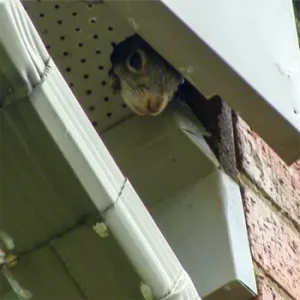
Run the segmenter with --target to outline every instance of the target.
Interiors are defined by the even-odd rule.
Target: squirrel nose
[[[161,106],[163,102],[162,98],[157,96],[156,97],[152,97],[148,99],[148,105],[147,110],[151,113],[155,113],[159,111],[160,111]]]

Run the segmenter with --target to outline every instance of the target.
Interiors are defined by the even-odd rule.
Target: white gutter
[[[150,289],[153,296],[158,299],[200,299],[198,294],[190,278],[185,271],[153,220],[129,182],[122,174],[108,151],[89,121],[87,117],[45,49],[39,36],[27,14],[18,0],[0,0],[0,43],[9,56],[17,73],[6,72],[7,77],[13,82],[18,77],[22,79],[23,85],[18,86],[18,91],[14,91],[3,100],[17,101],[29,94],[29,100],[58,146],[80,180],[96,207],[102,215],[106,224],[114,235],[139,274],[142,280]],[[23,96],[18,92],[23,91]]]

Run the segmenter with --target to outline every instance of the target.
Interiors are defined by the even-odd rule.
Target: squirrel
[[[115,45],[110,57],[111,63],[111,67],[109,74],[111,81],[111,86],[114,93],[119,93],[130,110],[139,115],[148,115],[155,116],[159,114],[165,109],[167,105],[173,98],[179,86],[183,81],[182,75],[176,70],[163,58],[145,41],[139,35],[135,34],[116,45]]]

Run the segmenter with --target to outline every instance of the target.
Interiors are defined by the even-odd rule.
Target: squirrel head
[[[160,114],[171,100],[179,85],[183,81],[183,77],[164,59],[148,44],[139,36],[136,34],[127,38],[123,41],[115,46],[110,58],[112,66],[109,73],[111,80],[111,85],[114,93],[119,93],[129,108],[135,113],[139,115],[150,115],[154,116]]]

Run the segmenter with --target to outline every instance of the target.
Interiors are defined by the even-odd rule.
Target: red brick
[[[276,197],[274,199],[276,202],[283,210],[296,224],[299,230],[300,228],[300,173],[297,169],[297,164],[292,165],[294,166],[289,167],[272,151],[270,151],[270,155],[272,163],[272,167],[274,175],[274,189],[276,193]]]
[[[243,188],[243,196],[245,204],[245,210],[251,248],[253,257],[259,266],[264,270],[266,274],[272,278],[286,291],[296,299],[300,300],[300,234],[284,220],[284,218],[269,205],[267,200],[263,196],[247,187]]]
[[[262,277],[261,276],[258,280],[258,296],[254,299],[257,300],[291,300],[293,299],[288,296],[274,284],[267,279]]]
[[[238,150],[238,162],[242,170],[261,187],[273,198],[275,196],[274,187],[273,189],[274,182],[269,151],[268,147],[264,145],[263,141],[258,137],[242,119],[238,117],[236,124],[236,134]]]
[[[300,230],[300,166],[299,162],[290,167],[285,164],[276,153],[270,149],[266,143],[254,132],[250,128],[239,116],[236,123],[236,133],[239,168],[247,174],[250,179],[269,196],[279,208],[283,210],[287,217],[291,219]]]
[[[295,174],[297,174],[296,176],[298,177],[299,183],[300,185],[300,160],[299,160],[296,162],[290,167]]]

